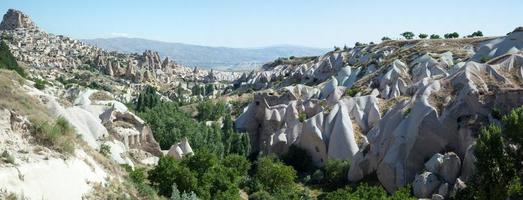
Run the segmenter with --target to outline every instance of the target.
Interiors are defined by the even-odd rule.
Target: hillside
[[[161,56],[166,56],[177,61],[178,63],[192,67],[197,66],[197,67],[218,69],[225,70],[247,70],[256,68],[265,63],[280,57],[301,56],[317,56],[323,54],[329,50],[323,49],[287,45],[283,46],[266,47],[258,48],[239,48],[213,47],[156,41],[136,38],[121,38],[89,39],[84,39],[82,41],[110,51],[115,51],[131,53],[139,53],[149,49],[152,49],[159,52]]]
[[[138,53],[112,52],[60,35],[51,34],[40,29],[21,11],[9,9],[0,25],[0,94],[0,195],[0,199],[177,199],[227,200],[266,199],[313,200],[368,199],[392,200],[403,199],[489,199],[502,200],[523,198],[523,40],[523,28],[519,27],[504,36],[486,37],[479,35],[461,38],[410,38],[338,48],[319,56],[292,56],[276,59],[253,71],[235,72],[190,68],[151,50]]]

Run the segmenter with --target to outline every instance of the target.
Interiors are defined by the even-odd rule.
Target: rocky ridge
[[[7,42],[12,53],[20,63],[27,65],[30,69],[45,77],[54,74],[52,78],[57,79],[61,75],[67,77],[76,76],[78,70],[98,71],[114,80],[109,85],[128,86],[134,84],[145,84],[156,85],[160,87],[176,87],[186,82],[197,83],[215,83],[231,81],[237,78],[240,74],[235,72],[196,70],[178,64],[173,60],[167,57],[161,58],[158,52],[147,50],[140,54],[127,54],[107,51],[64,36],[47,33],[36,26],[29,17],[20,11],[11,9],[4,15],[0,31],[3,40]]]
[[[236,121],[236,128],[250,132],[253,149],[261,152],[282,154],[292,145],[298,145],[310,153],[316,165],[321,166],[329,159],[351,160],[351,167],[347,176],[350,181],[358,181],[374,174],[387,191],[392,192],[405,185],[412,184],[416,196],[420,198],[440,197],[447,198],[465,185],[474,172],[474,160],[473,147],[481,126],[498,121],[491,114],[493,108],[499,108],[504,112],[523,104],[520,99],[523,76],[520,72],[523,66],[522,37],[518,29],[504,37],[433,40],[389,41],[380,44],[362,46],[331,52],[317,58],[289,64],[281,61],[268,65],[261,71],[244,74],[236,83],[239,88],[265,89],[256,93],[254,99]],[[493,56],[481,63],[476,59],[486,52]]]

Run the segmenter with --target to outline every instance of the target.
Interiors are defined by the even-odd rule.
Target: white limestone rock
[[[441,182],[436,175],[430,172],[423,172],[415,177],[415,179],[413,183],[413,193],[416,197],[421,198],[430,198],[434,192],[439,186]]]

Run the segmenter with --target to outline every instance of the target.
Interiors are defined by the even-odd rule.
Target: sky
[[[415,33],[440,34],[456,31],[462,35],[469,34],[479,29],[486,35],[493,36],[504,35],[523,23],[523,0],[498,0],[494,1],[466,0],[443,0],[433,1],[411,0],[369,0],[365,1],[343,0],[176,0],[0,0],[0,12],[5,12],[10,8],[18,9],[29,15],[38,26],[47,32],[69,36],[76,39],[84,39],[118,37],[133,37],[173,42],[210,46],[241,47],[260,47],[282,45],[293,45],[328,48],[346,45],[351,46],[356,42],[377,42],[384,36],[399,38],[399,34],[405,31],[411,31]]]

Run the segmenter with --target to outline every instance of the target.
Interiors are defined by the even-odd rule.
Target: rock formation
[[[0,24],[0,30],[14,30],[20,28],[30,29],[34,29],[38,27],[33,23],[29,17],[20,11],[12,9],[9,9],[6,14],[4,14],[2,22]]]

